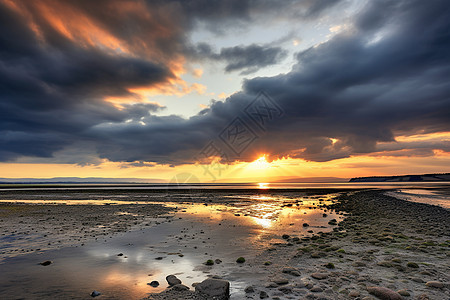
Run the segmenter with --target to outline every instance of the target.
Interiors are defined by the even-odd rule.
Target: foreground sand
[[[238,299],[259,299],[267,296],[273,299],[379,299],[374,294],[393,293],[387,299],[395,299],[401,295],[406,299],[449,299],[450,241],[450,211],[426,204],[412,203],[386,196],[380,191],[363,191],[359,192],[344,192],[334,203],[322,208],[330,212],[334,210],[346,216],[345,220],[332,227],[332,232],[287,236],[286,232],[278,232],[278,242],[270,244],[243,263],[231,277],[224,270],[226,261],[219,265],[199,266],[207,277],[220,277],[233,283],[238,274],[256,274],[257,279],[249,280],[249,286],[244,286]],[[7,257],[69,246],[80,246],[96,239],[105,239],[118,234],[153,226],[163,220],[170,220],[170,214],[176,210],[157,204],[107,205],[91,205],[87,206],[0,204],[0,227],[3,236],[19,236],[9,248],[7,242],[2,242],[2,255]],[[169,289],[161,293],[150,295],[148,299],[208,299],[192,290],[186,291]],[[211,228],[210,232],[205,232],[204,242],[211,242],[218,232]],[[185,220],[172,220],[174,225]],[[378,290],[370,287],[388,288]]]
[[[267,281],[247,288],[246,299],[263,299],[269,297],[273,299],[405,299],[450,299],[449,281],[450,257],[450,221],[450,211],[438,207],[424,204],[412,203],[386,196],[378,191],[369,191],[340,196],[337,203],[328,208],[348,212],[348,217],[335,228],[334,232],[320,234],[302,238],[284,236],[286,242],[274,244],[255,259],[246,263],[248,268],[253,268],[255,272],[263,271],[268,273]],[[204,299],[198,294],[191,291],[182,292],[169,289],[163,293],[151,296],[147,299]],[[214,274],[214,266],[210,272]]]

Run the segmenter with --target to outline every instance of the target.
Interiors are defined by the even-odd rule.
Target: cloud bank
[[[336,5],[336,1],[225,1],[213,6],[210,1],[88,1],[67,2],[49,1],[0,1],[0,161],[10,161],[24,156],[39,157],[52,157],[56,152],[89,144],[94,148],[98,157],[113,161],[179,164],[194,162],[199,152],[235,118],[242,115],[245,109],[261,91],[265,91],[283,110],[285,114],[255,133],[260,137],[240,156],[233,159],[252,160],[255,153],[270,153],[272,158],[286,156],[315,161],[327,161],[359,154],[388,155],[431,155],[437,150],[450,152],[449,142],[441,139],[422,143],[395,140],[398,135],[430,134],[450,131],[450,34],[450,13],[446,1],[372,1],[345,24],[344,30],[322,43],[298,53],[295,64],[290,72],[271,77],[254,78],[244,82],[242,89],[225,100],[212,102],[209,108],[188,119],[173,115],[159,116],[154,114],[164,108],[156,104],[142,103],[118,106],[107,100],[116,97],[139,99],[136,88],[155,89],[180,80],[178,73],[186,59],[193,55],[187,36],[190,30],[206,22],[220,35],[220,24],[246,24],[265,16],[277,17],[277,7],[287,12],[282,18],[318,18]],[[204,44],[204,58],[226,62],[225,71],[249,72],[278,62],[286,53],[279,47],[248,45],[222,48],[218,53]]]

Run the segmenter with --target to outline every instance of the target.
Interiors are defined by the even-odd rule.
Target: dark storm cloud
[[[219,53],[215,53],[210,45],[203,43],[199,43],[192,51],[191,55],[199,59],[208,59],[218,61],[222,61],[226,63],[225,70],[226,72],[241,71],[241,74],[249,74],[255,72],[261,68],[276,64],[278,63],[287,56],[287,52],[280,47],[263,46],[254,44],[246,46],[239,46],[222,48]]]
[[[305,50],[297,55],[298,63],[291,72],[284,75],[249,80],[245,83],[243,92],[233,95],[224,102],[214,102],[209,110],[191,119],[168,122],[161,128],[170,129],[157,139],[159,129],[151,125],[140,129],[142,133],[155,138],[156,147],[149,141],[145,159],[151,159],[149,153],[155,153],[176,160],[185,160],[194,155],[223,129],[229,121],[241,114],[246,105],[263,89],[286,111],[284,117],[270,125],[262,137],[251,145],[242,159],[253,159],[256,153],[270,153],[275,156],[288,156],[317,161],[326,161],[351,155],[397,151],[406,148],[404,155],[432,155],[434,149],[449,151],[448,143],[409,144],[395,142],[395,135],[401,134],[426,133],[450,131],[450,85],[448,81],[450,69],[450,36],[447,31],[450,26],[450,13],[444,0],[426,4],[420,1],[385,2],[396,9],[386,10],[372,3],[356,20],[350,29],[315,47]],[[124,159],[127,149],[125,142],[122,146],[123,151],[114,152],[115,159]],[[377,143],[391,143],[400,148],[395,151]],[[112,153],[105,148],[99,151],[105,157],[111,157]],[[129,135],[139,137],[139,130]],[[331,138],[338,139],[334,144]],[[383,15],[377,12],[383,9]]]
[[[109,97],[138,97],[129,89],[156,86],[174,78],[173,65],[189,53],[185,35],[197,24],[207,21],[213,31],[215,24],[235,23],[235,19],[248,24],[262,15],[279,16],[283,10],[273,10],[278,6],[285,10],[284,18],[297,17],[314,18],[333,6],[338,1],[218,1],[83,1],[65,2],[49,1],[16,1],[16,7],[0,1],[0,160],[11,160],[21,156],[51,157],[57,151],[76,148],[77,144],[90,145],[101,158],[143,164],[151,162],[175,164],[194,162],[200,150],[220,133],[229,122],[239,115],[261,90],[265,91],[285,110],[283,117],[271,123],[240,159],[253,159],[255,153],[270,153],[274,156],[288,156],[323,161],[365,153],[399,152],[431,154],[433,149],[448,151],[448,143],[411,144],[393,142],[398,134],[428,133],[450,131],[450,50],[450,14],[446,1],[373,1],[348,25],[348,29],[321,44],[297,54],[297,65],[288,73],[272,77],[256,78],[246,81],[241,92],[234,94],[224,102],[214,102],[200,114],[187,119],[176,116],[156,116],[152,114],[163,108],[156,104],[123,105],[120,109],[105,101]],[[213,55],[226,62],[228,71],[247,71],[278,62],[284,51],[276,47],[251,45],[226,48]],[[63,25],[48,15],[67,17]],[[97,41],[90,34],[95,31],[104,39]]]

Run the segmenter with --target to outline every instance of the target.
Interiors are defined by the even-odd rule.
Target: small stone
[[[161,260],[165,257],[156,257],[155,260]]]
[[[418,277],[415,277],[411,278],[412,281],[420,283],[424,283],[425,281],[422,279]]]
[[[311,277],[319,280],[325,279],[329,276],[328,275],[327,273],[322,273],[316,272],[318,273],[313,273],[312,272]]]
[[[335,267],[335,265],[334,264],[330,262],[331,263],[328,263],[325,265],[324,266],[329,269],[334,269]]]
[[[116,255],[118,256],[123,256],[124,254],[123,253],[119,253],[119,254]]]
[[[323,252],[312,252],[310,256],[312,257],[310,258],[320,258],[325,256],[327,255]]]
[[[313,288],[309,290],[312,292],[322,292],[323,291],[322,288],[318,287],[313,287]]]
[[[268,261],[267,261],[263,264],[267,266],[272,264],[272,262]]]
[[[39,264],[43,266],[47,266],[53,263],[52,262],[52,261],[47,260],[47,261],[42,262]]]
[[[174,275],[168,275],[166,278],[166,280],[170,286],[171,286],[175,285],[180,284],[182,283],[180,279],[179,279]]]
[[[292,286],[282,286],[277,289],[285,294],[289,294],[292,293]]]
[[[328,216],[326,213],[322,213],[324,214],[322,215],[324,218]]]
[[[303,227],[309,227],[309,224],[307,223],[303,223]]]
[[[437,281],[428,281],[427,283],[426,281],[426,286],[430,287],[439,288],[443,288],[444,286],[445,285],[441,282]]]
[[[205,294],[208,298],[217,299],[227,299],[229,298],[229,294],[230,284],[228,281],[220,279],[211,279],[211,278],[203,281],[195,286],[195,291],[201,294]]]
[[[359,291],[354,290],[350,292],[349,295],[351,297],[359,297],[360,293]]]
[[[248,286],[244,289],[245,293],[254,293],[255,291],[253,286]]]
[[[265,291],[261,291],[260,294],[260,299],[264,299],[269,297],[267,293]]]
[[[210,265],[208,266],[214,265],[214,261],[210,259],[211,260],[207,260],[205,263],[205,265]]]
[[[158,287],[159,286],[159,282],[157,281],[153,281],[147,284],[153,287]]]
[[[406,297],[410,296],[410,294],[406,289],[402,289],[397,291],[401,296],[406,296]]]
[[[222,262],[222,260],[218,259],[216,259],[213,261],[217,264],[223,263]]]
[[[240,257],[235,261],[238,263],[244,263],[245,262],[245,258],[244,257]]]
[[[288,239],[290,236],[286,234],[283,234],[282,237],[284,239]]]
[[[283,277],[276,277],[278,278],[274,278],[272,281],[277,284],[280,285],[288,284],[289,282],[289,280]]]
[[[294,268],[290,267],[285,267],[287,268],[283,268],[282,272],[288,274],[295,276],[299,276],[301,275],[299,271]]]
[[[186,286],[182,284],[177,284],[172,286],[172,290],[179,291],[184,291],[189,290],[189,287]]]
[[[373,295],[383,300],[401,300],[403,299],[401,295],[394,291],[390,289],[382,287],[377,287],[371,286],[373,287],[367,287],[368,292]]]
[[[89,295],[92,297],[96,297],[101,295],[101,293],[95,290]]]
[[[408,262],[407,265],[407,267],[412,268],[419,268],[419,265],[417,263],[413,262]]]

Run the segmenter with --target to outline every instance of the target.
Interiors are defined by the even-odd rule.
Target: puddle
[[[267,275],[246,264],[241,265],[236,263],[236,257],[244,256],[249,262],[273,243],[282,241],[280,237],[284,234],[301,237],[320,231],[326,232],[332,230],[332,226],[328,225],[329,220],[343,218],[330,211],[325,211],[317,206],[331,203],[334,194],[311,197],[287,197],[276,195],[243,195],[229,197],[240,200],[228,205],[223,204],[181,203],[163,203],[168,206],[178,208],[171,218],[157,223],[151,227],[145,227],[116,236],[89,242],[79,247],[69,247],[58,250],[42,251],[5,259],[0,265],[0,299],[19,298],[56,298],[89,299],[89,294],[94,290],[100,291],[103,299],[139,299],[151,292],[159,292],[167,287],[165,277],[170,274],[176,274],[184,284],[190,286],[195,282],[199,282],[212,275],[218,275],[231,281],[231,299],[243,299],[243,288],[253,282]],[[87,201],[61,200],[65,205],[77,205],[89,203],[91,205],[133,204],[138,202],[102,200]],[[219,259],[223,262],[210,267],[203,264],[209,259]],[[54,264],[44,267],[37,263],[50,259]],[[19,201],[20,202],[39,204],[50,202],[39,200]],[[156,288],[147,285],[155,279],[161,285]],[[4,237],[11,245],[16,241],[11,237]],[[117,213],[125,216],[131,214],[125,210]],[[151,204],[156,202],[144,202],[141,204]],[[304,227],[304,222],[310,226]]]

